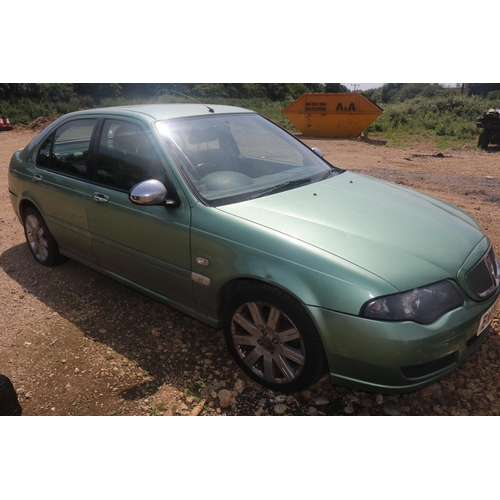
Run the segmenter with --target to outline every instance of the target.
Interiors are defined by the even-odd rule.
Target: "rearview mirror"
[[[316,153],[319,157],[323,158],[323,154],[321,150],[320,149],[316,147],[311,147],[312,151]]]

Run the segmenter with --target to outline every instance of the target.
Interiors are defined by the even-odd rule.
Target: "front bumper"
[[[487,334],[488,327],[478,336],[477,334],[481,317],[496,301],[499,296],[498,292],[493,298],[483,302],[467,301],[463,306],[447,313],[430,325],[422,325],[412,322],[385,322],[347,315],[319,308],[309,307],[323,340],[330,370],[331,381],[335,384],[380,393],[401,393],[415,391],[433,383],[450,373],[480,346]]]

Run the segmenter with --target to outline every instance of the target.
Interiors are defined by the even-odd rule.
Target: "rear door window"
[[[60,127],[44,141],[39,151],[37,159],[37,167],[48,169],[67,175],[81,178],[85,178],[89,167],[89,160],[90,142],[97,119],[84,119],[68,122]]]

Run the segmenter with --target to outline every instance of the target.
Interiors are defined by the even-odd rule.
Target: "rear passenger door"
[[[172,300],[176,302],[191,305],[193,298],[190,264],[190,208],[186,200],[182,200],[179,207],[136,205],[129,200],[129,190],[143,180],[156,179],[165,183],[167,172],[153,139],[141,124],[128,120],[111,118],[105,120],[99,134],[96,168],[92,185],[86,200],[86,207],[93,248],[101,267]]]
[[[90,144],[97,122],[97,118],[87,118],[68,121],[55,130],[44,142],[38,152],[35,172],[32,179],[38,185],[34,202],[38,205],[47,224],[58,245],[68,253],[92,262],[95,260],[90,239],[85,203],[85,198],[90,161]]]

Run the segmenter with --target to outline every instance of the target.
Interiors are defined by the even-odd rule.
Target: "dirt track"
[[[216,415],[291,414],[295,415],[380,414],[430,415],[485,414],[500,415],[499,369],[500,365],[500,323],[498,314],[482,348],[449,377],[431,387],[409,395],[389,397],[346,390],[323,381],[308,391],[287,398],[262,388],[245,377],[229,357],[220,333],[165,307],[72,261],[54,268],[46,268],[35,263],[26,247],[22,227],[11,208],[7,188],[8,163],[13,152],[28,143],[35,133],[15,130],[0,133],[0,294],[2,309],[0,319],[0,372],[10,377],[16,388],[25,415]],[[496,252],[500,255],[500,150],[451,150],[440,153],[422,146],[393,150],[378,140],[368,143],[345,140],[306,139],[306,144],[318,146],[330,162],[344,168],[406,185],[454,203],[472,214],[492,239]]]

